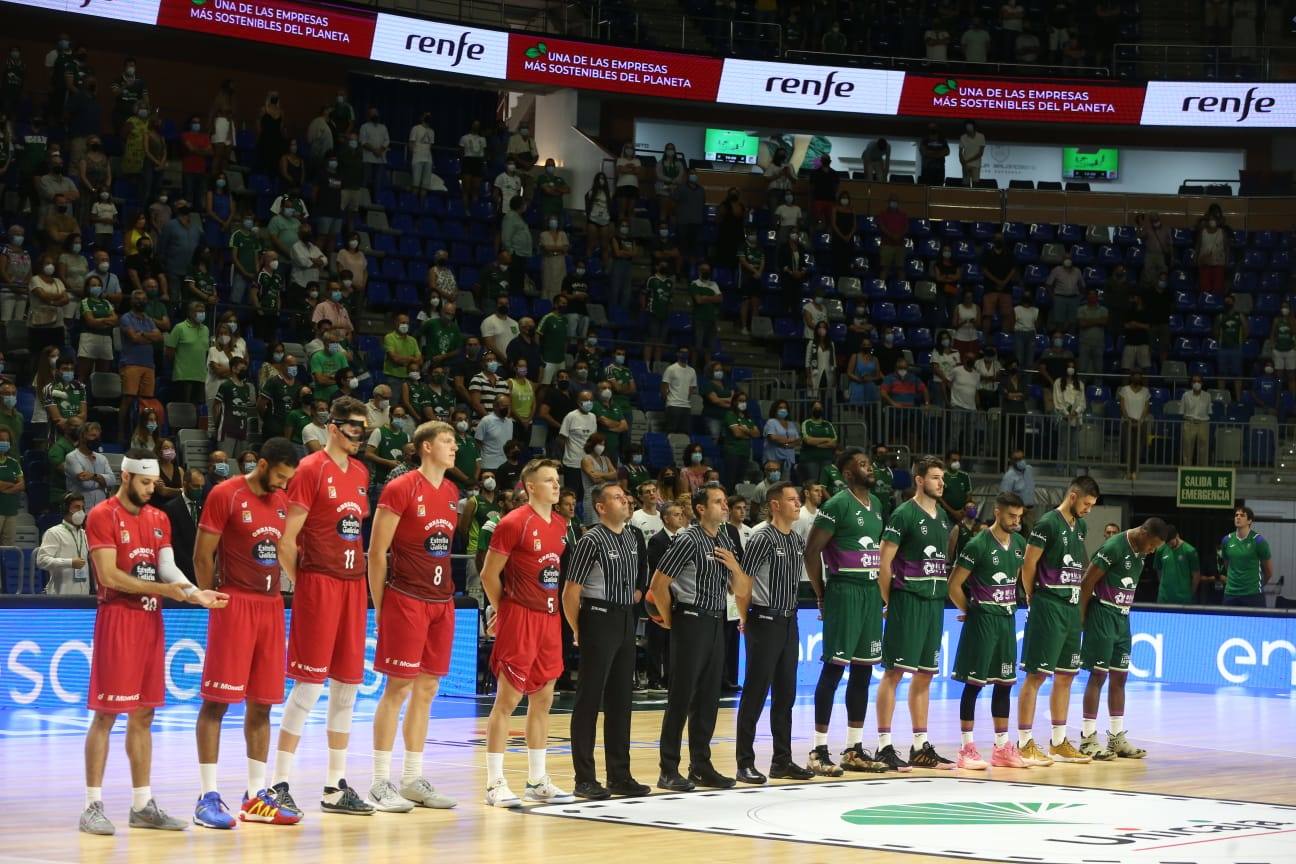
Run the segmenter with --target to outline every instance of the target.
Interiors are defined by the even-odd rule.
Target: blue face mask
[[[331,300],[336,303],[340,303],[343,297],[342,291],[332,291],[330,295]]]
[[[156,431],[159,425],[155,422],[147,422],[146,427],[147,431],[151,433]]]
[[[768,473],[767,480],[771,483],[775,483],[779,481],[781,476],[781,471],[776,470]]]
[[[636,454],[632,456],[632,463],[636,465],[641,465],[643,461],[643,456],[640,454]]]
[[[0,454],[6,454],[10,451],[11,447],[11,443],[8,441],[0,441]]]
[[[15,408],[17,400],[16,396],[12,395],[7,395],[0,399],[0,403],[6,408],[11,409]]]
[[[703,453],[699,452],[695,452],[691,454],[690,460],[694,464],[700,464],[703,460]]]
[[[213,468],[213,472],[216,476],[224,478],[229,476],[230,470],[228,463],[217,463]]]
[[[593,402],[588,400],[580,402],[580,408],[583,412],[587,413],[592,411],[593,406]]]
[[[776,416],[780,419],[786,419],[788,416],[788,409],[781,408],[776,411]]]
[[[485,364],[488,372],[493,373],[497,372],[499,367],[499,363],[495,361],[489,361]]]
[[[295,378],[297,374],[297,366],[291,366],[286,368],[286,373],[289,378]]]
[[[75,374],[73,371],[62,371],[61,374],[61,379],[65,384],[69,384],[73,382]]]

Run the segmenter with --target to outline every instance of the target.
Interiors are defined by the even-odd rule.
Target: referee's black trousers
[[[635,632],[636,616],[634,607],[584,600],[579,613],[579,674],[570,726],[572,756],[576,783],[592,782],[597,780],[594,753],[597,718],[601,705],[604,715],[604,746],[607,777],[612,782],[629,780],[630,776],[630,733],[632,693],[636,654]]]
[[[760,611],[754,606],[747,616],[745,632],[747,662],[742,694],[737,715],[736,761],[739,768],[755,766],[754,739],[767,694],[772,692],[769,724],[773,741],[772,765],[786,765],[792,761],[791,746],[792,716],[796,692],[796,680],[799,651],[799,635],[796,615],[785,616],[778,612]]]
[[[723,618],[710,616],[690,608],[680,607],[673,614],[670,644],[670,680],[660,739],[659,757],[661,773],[677,773],[679,769],[682,733],[687,720],[691,767],[711,767],[710,744],[717,718],[725,656]]]

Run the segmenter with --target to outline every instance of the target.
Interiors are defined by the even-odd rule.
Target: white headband
[[[127,472],[133,475],[138,475],[156,478],[160,477],[160,469],[158,460],[150,458],[143,459],[125,458],[122,463],[122,469]]]

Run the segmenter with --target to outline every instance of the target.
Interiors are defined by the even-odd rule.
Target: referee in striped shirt
[[[795,485],[781,481],[768,487],[765,494],[770,520],[752,533],[746,544],[743,557],[744,567],[752,583],[749,597],[738,599],[739,613],[745,635],[747,663],[743,689],[737,716],[737,781],[762,785],[768,779],[755,768],[754,736],[767,694],[773,689],[769,723],[774,746],[769,775],[777,779],[809,780],[815,775],[792,761],[791,747],[792,715],[796,692],[799,639],[797,620],[798,590],[804,568],[805,540],[792,529],[801,512],[801,502]]]
[[[641,599],[646,577],[646,556],[641,554],[642,538],[637,529],[627,525],[631,510],[630,500],[619,485],[610,482],[596,485],[590,494],[598,520],[569,550],[562,600],[564,614],[571,627],[574,644],[579,648],[579,675],[571,721],[571,745],[576,784],[574,792],[580,798],[602,800],[613,794],[628,796],[647,795],[651,790],[630,776],[630,737],[632,690],[636,653],[637,602]],[[606,788],[597,781],[594,754],[595,734],[600,704],[604,712],[604,745],[608,784]]]
[[[718,711],[725,655],[724,630],[727,590],[732,590],[740,603],[749,602],[750,584],[724,525],[729,511],[724,487],[717,483],[704,484],[691,496],[691,510],[698,521],[678,534],[653,573],[651,590],[665,629],[671,630],[670,680],[659,745],[660,774],[657,787],[674,793],[692,791],[695,787],[730,788],[736,781],[719,773],[712,764],[710,745]],[[687,778],[679,774],[681,739],[686,720],[689,728],[690,765]],[[671,603],[660,602],[670,596]]]

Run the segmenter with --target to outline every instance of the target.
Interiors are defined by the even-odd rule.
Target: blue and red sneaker
[[[239,816],[240,820],[279,825],[294,825],[301,821],[302,814],[277,800],[268,789],[263,789],[254,796],[250,797],[245,794]]]
[[[194,812],[193,821],[195,825],[216,829],[232,829],[236,827],[236,821],[221,798],[218,792],[213,791],[205,794],[199,798]]]

